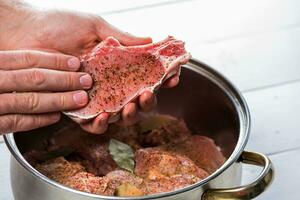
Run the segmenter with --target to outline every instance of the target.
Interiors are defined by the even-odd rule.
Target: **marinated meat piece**
[[[71,122],[64,126],[59,130],[55,132],[49,137],[48,142],[47,150],[49,151],[53,151],[59,149],[71,149],[75,151],[77,149],[84,145],[89,138],[91,134],[88,133],[81,129],[79,125],[73,122]]]
[[[139,196],[172,191],[195,183],[207,177],[217,169],[224,163],[225,159],[212,139],[198,135],[192,135],[184,122],[168,115],[152,115],[136,125],[128,127],[122,127],[115,125],[111,126],[105,134],[101,135],[96,135],[88,134],[80,129],[76,124],[69,124],[64,128],[53,134],[45,144],[48,144],[45,149],[40,151],[34,150],[28,151],[24,156],[42,173],[46,176],[62,184],[81,191],[110,196]],[[134,174],[122,169],[113,159],[109,152],[110,139],[115,139],[120,141],[133,147],[135,164]],[[72,153],[64,154],[71,148]],[[141,148],[144,146],[154,146],[150,148]],[[65,157],[56,157],[63,154]]]
[[[191,56],[184,48],[184,42],[177,40],[170,36],[161,42],[137,46],[123,46],[114,37],[109,37],[102,42],[89,52],[81,56],[82,66],[80,70],[88,73],[92,75],[94,83],[93,88],[88,91],[90,100],[87,106],[79,110],[64,112],[69,116],[78,120],[91,119],[103,112],[116,113],[120,111],[126,104],[134,99],[145,90],[153,91],[158,88],[166,79],[180,71],[180,65],[187,63]]]
[[[135,126],[121,126],[113,124],[111,124],[108,130],[108,131],[105,132],[105,135],[109,137],[117,140],[127,144],[133,148],[135,150],[139,149],[141,147],[138,141],[138,135],[139,137],[138,128]]]
[[[84,146],[77,151],[75,152],[82,158],[83,158],[82,162],[85,167],[86,167],[88,171],[96,175],[101,176],[105,175],[110,172],[118,168],[117,164],[115,162],[112,158],[108,151],[108,142],[105,141],[104,143],[92,144],[89,146]]]
[[[139,196],[144,194],[142,187],[143,181],[141,178],[137,177],[132,173],[121,170],[117,170],[109,173],[105,176],[101,177],[95,176],[93,174],[85,172],[81,172],[67,179],[68,180],[64,183],[68,186],[75,189],[96,194],[111,196],[118,194],[118,196]]]
[[[107,132],[103,135],[86,135],[84,139],[79,143],[81,143],[75,152],[84,160],[82,162],[88,171],[96,175],[102,176],[118,168],[117,164],[115,162],[110,154],[108,149],[110,138],[114,138],[127,144],[136,149],[141,148],[136,139],[138,134],[134,126],[126,127],[119,126],[115,125],[112,125]]]
[[[51,138],[51,144],[48,149],[52,151],[59,149],[65,149],[69,148],[73,151],[72,155],[86,167],[87,171],[96,175],[100,175],[101,176],[105,175],[109,172],[117,169],[117,165],[110,155],[108,151],[108,144],[109,140],[105,137],[94,137],[94,135],[89,135],[81,136],[76,139],[72,139],[73,143],[68,145],[68,138],[72,136],[67,137],[62,135],[57,135]],[[64,138],[66,144],[63,143],[63,138]]]
[[[169,115],[154,115],[143,120],[138,124],[141,133],[139,135],[139,141],[143,147],[153,147],[162,145],[170,143],[176,143],[180,142],[184,140],[191,135],[190,131],[183,120],[179,120]]]
[[[68,155],[72,153],[72,151],[65,149],[57,149],[53,151],[37,150],[33,150],[29,151],[24,154],[24,158],[32,165],[35,165],[39,163],[54,159],[60,157],[68,156]]]
[[[143,185],[143,179],[127,171],[121,170],[116,170],[111,172],[106,175],[106,178],[109,179],[109,184],[108,188],[109,188],[116,191],[117,194],[118,192],[118,196],[139,196],[144,195],[147,193]]]
[[[116,188],[120,185],[126,183],[130,183],[135,186],[140,187],[143,182],[144,181],[140,178],[136,176],[132,173],[128,171],[122,170],[116,170],[107,174],[106,177],[111,180],[112,184],[111,186],[115,188]]]
[[[186,175],[175,175],[171,177],[166,177],[158,178],[154,180],[149,180],[145,181],[145,186],[148,193],[149,194],[155,194],[164,192],[168,192],[176,190],[193,184],[201,180],[203,180],[198,177],[193,175],[188,175],[184,174]]]
[[[95,144],[102,143],[104,140],[108,142],[110,138],[113,138],[128,144],[135,149],[139,148],[140,146],[137,139],[138,135],[138,128],[135,126],[120,126],[115,124],[111,124],[108,129],[104,134],[99,135],[91,134],[85,131],[77,124],[78,123],[73,122],[67,125],[69,126],[64,127],[57,131],[52,134],[48,140],[47,150],[51,151],[53,150],[66,148],[68,149],[72,149],[75,151],[85,146],[90,146],[91,144]]]
[[[49,139],[49,144],[47,149],[50,151],[54,151],[58,149],[71,149],[75,155],[76,160],[80,160],[80,161],[86,168],[88,172],[101,176],[105,175],[111,171],[117,169],[117,165],[110,155],[108,151],[109,133],[105,135],[93,135],[88,133],[84,131],[79,127],[76,124],[72,126],[67,130],[63,129],[53,134]]]
[[[121,170],[117,170],[113,171],[102,177],[96,176],[94,174],[87,172],[83,166],[76,162],[70,162],[61,157],[54,159],[50,160],[41,164],[37,164],[35,167],[37,170],[49,178],[67,186],[81,191],[88,192],[96,194],[112,196],[117,193],[123,196],[126,194],[132,196],[137,195],[141,195],[145,194],[143,187],[143,180],[140,178],[129,172]],[[127,185],[127,189],[123,187]]]
[[[208,173],[202,169],[196,166],[194,162],[187,157],[167,152],[157,148],[148,148],[144,149],[139,149],[135,154],[136,167],[135,165],[135,171],[134,171],[136,175],[143,178],[145,182],[147,190],[149,194],[171,191],[197,182],[203,179],[208,176]]]
[[[89,138],[84,140],[79,148],[74,152],[78,155],[84,160],[82,162],[88,171],[96,175],[101,176],[105,175],[110,172],[117,169],[119,167],[113,159],[110,153],[108,148],[110,139],[113,138],[123,142],[129,145],[135,149],[141,148],[137,141],[137,132],[134,126],[129,127],[125,127],[114,125],[112,125],[107,132],[103,135],[92,135],[87,137]]]
[[[136,151],[135,156],[136,165],[135,168],[135,174],[141,177],[153,180],[160,177],[169,177],[175,175],[192,174],[202,179],[206,177],[207,173],[196,165],[192,160],[185,156],[179,155],[162,150],[158,148],[147,148]]]
[[[162,148],[166,150],[168,150],[167,151],[186,156],[192,159],[196,163],[198,167],[202,168],[210,174],[217,170],[225,161],[224,157],[217,146],[216,145],[213,140],[207,137],[199,135],[194,135],[183,141],[185,142],[178,143],[175,145],[167,145]]]
[[[110,180],[105,177],[99,177],[87,172],[80,172],[75,175],[67,179],[64,184],[72,188],[82,191],[101,195],[113,196],[115,192],[113,189],[108,187],[109,181]]]
[[[125,183],[121,185],[117,188],[115,195],[118,196],[126,196],[124,197],[132,196],[130,197],[135,196],[142,196],[146,194],[144,193],[143,192],[140,188],[138,188],[130,183]]]
[[[47,151],[37,150],[31,150],[29,151],[25,153],[24,153],[23,157],[25,158],[27,162],[34,166],[35,165],[39,163],[41,161],[46,161],[42,159],[43,156],[46,152],[47,154]]]
[[[54,180],[60,183],[65,184],[68,179],[69,178],[80,172],[81,172],[85,171],[84,167],[78,163],[76,162],[70,162],[66,160],[62,157],[59,157],[45,162],[41,164],[37,164],[35,167],[39,172],[43,174],[49,178]]]

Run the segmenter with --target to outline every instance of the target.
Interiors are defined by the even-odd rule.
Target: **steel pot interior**
[[[205,184],[219,175],[237,160],[245,146],[249,135],[250,119],[249,112],[246,104],[241,95],[236,88],[221,75],[211,68],[200,62],[192,58],[189,63],[182,68],[180,85],[172,89],[163,89],[158,92],[158,101],[157,112],[162,113],[170,114],[179,118],[183,118],[187,123],[188,127],[196,134],[206,135],[213,138],[224,154],[227,158],[225,164],[214,173],[202,181],[190,186],[171,192],[135,198],[113,197],[115,199],[144,199],[165,197],[188,191]],[[112,199],[113,198],[78,191],[63,186],[49,179],[38,172],[25,161],[21,154],[33,148],[38,148],[49,135],[64,123],[58,123],[54,125],[27,132],[11,134],[5,136],[6,143],[16,160],[36,177],[42,179],[48,183],[67,190],[90,197],[99,197],[102,199]]]

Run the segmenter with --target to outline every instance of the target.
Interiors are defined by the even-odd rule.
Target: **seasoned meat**
[[[180,142],[184,140],[191,135],[190,131],[183,120],[179,120],[169,115],[154,115],[156,116],[149,117],[141,121],[137,126],[139,126],[140,130],[139,138],[138,139],[142,146],[147,147],[153,147],[162,145],[170,143],[176,143]]]
[[[158,178],[154,180],[146,180],[145,182],[145,186],[148,193],[149,194],[155,194],[164,192],[168,192],[188,186],[197,182],[201,180],[200,178],[193,175],[188,175],[184,174],[186,175],[175,175],[171,177],[164,177]]]
[[[82,191],[97,194],[103,195],[112,196],[114,195],[115,191],[114,189],[108,187],[109,181],[110,180],[105,177],[99,177],[87,172],[80,172],[69,178],[63,183],[66,185],[72,188]]]
[[[152,115],[145,117],[137,125],[126,127],[112,125],[105,134],[99,135],[88,134],[82,130],[75,124],[68,124],[62,129],[51,135],[44,150],[38,151],[33,149],[25,153],[25,157],[39,171],[49,178],[67,186],[81,191],[110,196],[140,196],[172,191],[195,183],[204,179],[216,170],[224,163],[225,159],[212,139],[204,136],[196,135],[192,135],[184,121],[175,118],[167,115]],[[122,150],[116,154],[112,154],[111,149]],[[112,143],[112,139],[119,141]],[[131,173],[132,167],[134,167],[133,173]],[[132,162],[132,166],[127,164]],[[66,157],[58,157],[61,155]]]
[[[140,178],[129,172],[122,170],[115,170],[102,177],[98,177],[86,172],[81,172],[70,178],[68,180],[65,184],[70,187],[83,191],[92,193],[110,196],[116,195],[121,196],[141,196],[146,194],[145,189],[143,185],[143,179]]]
[[[118,168],[117,164],[115,162],[112,158],[108,151],[108,143],[106,140],[105,142],[99,143],[97,144],[93,143],[88,146],[88,145],[83,146],[75,152],[82,158],[82,162],[85,167],[86,167],[88,171],[96,175],[101,176],[105,175],[110,172]]]
[[[111,172],[106,175],[106,178],[109,179],[109,188],[114,190],[120,196],[139,196],[144,195],[147,193],[143,185],[143,179],[127,171],[123,170],[116,170]]]
[[[113,124],[109,127],[108,131],[104,132],[106,133],[104,134],[110,138],[113,138],[127,144],[136,150],[137,149],[141,148],[141,146],[138,141],[138,138],[139,134],[137,126],[121,126]]]
[[[66,149],[71,149],[74,151],[83,146],[90,137],[92,135],[88,133],[81,129],[79,125],[73,122],[67,124],[57,131],[51,134],[51,135],[48,140],[48,145],[46,150],[51,151],[59,149],[63,149],[68,148]]]
[[[85,171],[84,167],[78,163],[76,162],[70,162],[66,160],[62,157],[59,157],[45,162],[41,164],[37,164],[35,167],[39,172],[43,174],[49,178],[54,180],[60,183],[65,184],[68,179],[69,178],[77,174],[77,173]]]
[[[47,151],[38,150],[32,149],[34,150],[27,151],[23,156],[27,161],[29,163],[32,165],[35,165],[39,163],[39,161],[42,161],[42,158],[45,153],[47,153]]]
[[[50,139],[48,150],[51,151],[59,149],[67,149],[67,148],[71,149],[76,156],[86,168],[90,172],[96,175],[101,175],[99,176],[105,175],[109,172],[117,168],[117,166],[108,151],[108,145],[109,139],[105,137],[101,136],[98,137],[94,135],[87,134],[83,131],[74,131],[74,137],[72,137],[72,130],[64,134],[57,134],[53,135]]]
[[[75,155],[76,160],[80,160],[81,163],[86,167],[87,171],[96,175],[101,176],[105,175],[113,170],[117,169],[117,165],[110,155],[108,151],[108,146],[110,138],[115,138],[121,141],[123,141],[131,145],[136,148],[140,147],[139,146],[136,139],[137,135],[137,132],[134,127],[123,127],[115,125],[112,125],[107,132],[103,135],[94,135],[87,133],[80,128],[76,125],[73,125],[71,129],[70,126],[67,130],[63,129],[53,134],[52,135],[49,140],[48,150],[53,151],[59,149],[72,149]]]
[[[198,167],[202,168],[210,174],[217,170],[225,161],[224,157],[217,146],[216,145],[213,140],[207,137],[199,135],[193,135],[185,140],[185,141],[178,143],[174,145],[173,144],[164,146],[163,149],[174,153],[186,156],[190,158],[196,163]]]
[[[191,56],[186,51],[184,47],[184,42],[177,40],[170,36],[161,42],[137,46],[123,46],[114,37],[109,37],[96,46],[95,48],[81,56],[81,60],[82,66],[80,70],[88,73],[92,75],[94,83],[93,88],[88,91],[90,100],[87,106],[78,110],[65,112],[69,116],[79,119],[91,119],[103,112],[116,113],[120,111],[126,104],[134,99],[145,90],[153,91],[159,87],[166,79],[180,71],[180,65],[187,63]]]
[[[38,164],[35,166],[37,170],[46,176],[60,183],[75,189],[82,191],[91,193],[111,196],[117,193],[123,196],[127,194],[130,196],[143,195],[146,193],[143,188],[143,179],[140,178],[129,172],[122,170],[118,170],[112,171],[105,176],[100,177],[86,171],[84,167],[80,163],[74,162],[70,162],[66,160],[62,157],[58,157],[58,158],[50,160],[41,164]]]
[[[135,168],[135,174],[141,177],[149,179],[155,179],[161,177],[170,177],[174,175],[183,174],[192,174],[202,179],[206,177],[207,173],[196,165],[192,160],[185,156],[179,155],[162,150],[158,148],[147,148],[136,151],[135,156],[136,165]]]
[[[171,191],[197,182],[203,179],[208,176],[208,173],[202,169],[196,166],[196,165],[192,160],[185,156],[178,155],[168,152],[162,150],[158,148],[147,148],[138,150],[135,154],[135,160],[136,162],[135,171],[134,171],[136,175],[143,178],[145,182],[146,188],[149,194]]]

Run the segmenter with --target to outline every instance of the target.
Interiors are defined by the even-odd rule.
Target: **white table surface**
[[[241,90],[249,105],[252,118],[252,129],[250,138],[246,149],[258,151],[267,154],[275,165],[276,173],[274,182],[270,188],[257,199],[290,200],[300,199],[300,191],[297,187],[300,183],[300,155],[300,58],[300,0],[229,0],[225,1],[209,0],[113,0],[107,1],[91,0],[87,3],[83,0],[75,0],[71,1],[61,0],[44,1],[38,0],[26,0],[30,3],[40,8],[64,8],[100,14],[111,23],[129,32],[141,35],[153,36],[154,40],[160,40],[170,34],[186,41],[188,50],[197,58],[213,67],[224,74],[228,78]],[[10,187],[9,172],[9,153],[1,137],[0,142],[0,200],[13,200]],[[247,166],[243,169],[243,183],[250,182],[260,171]]]

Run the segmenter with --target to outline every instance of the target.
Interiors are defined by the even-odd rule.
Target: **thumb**
[[[124,32],[120,30],[114,26],[110,24],[104,20],[103,19],[99,19],[98,23],[96,24],[97,32],[98,37],[102,40],[110,36],[112,36],[117,39],[120,43],[126,46],[141,45],[147,44],[152,42],[152,39],[149,37],[137,37],[130,34],[128,32]]]

